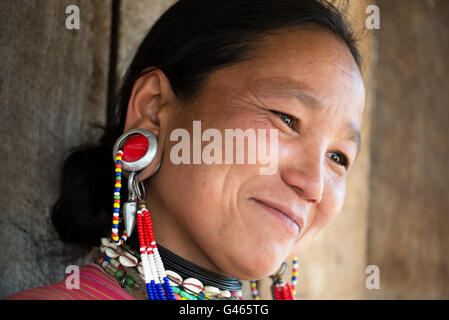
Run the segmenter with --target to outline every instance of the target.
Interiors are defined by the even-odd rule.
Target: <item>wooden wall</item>
[[[337,220],[323,231],[312,245],[300,258],[298,299],[418,298],[449,298],[448,252],[449,238],[444,229],[448,224],[449,191],[446,164],[448,160],[448,82],[444,80],[448,70],[449,42],[449,28],[446,23],[449,7],[445,0],[378,0],[381,16],[381,30],[367,31],[364,27],[366,6],[375,1],[357,0],[345,7],[357,33],[363,37],[360,42],[364,63],[364,77],[367,89],[367,103],[364,117],[362,151],[349,177],[347,196],[343,212]],[[57,198],[62,161],[69,148],[98,139],[100,131],[91,125],[105,123],[108,99],[114,92],[141,39],[156,20],[175,0],[5,0],[0,2],[0,109],[0,146],[4,160],[0,170],[0,242],[4,244],[0,265],[0,297],[25,289],[54,282],[62,278],[68,264],[83,265],[85,250],[63,246],[49,223],[50,207]],[[82,26],[79,30],[66,30],[65,25],[65,8],[71,4],[79,5]],[[380,266],[381,290],[368,290],[365,286],[365,267],[372,264]],[[263,298],[269,298],[270,279],[261,282],[260,291]],[[337,5],[342,6],[344,1],[336,0]]]
[[[67,264],[82,264],[82,251],[62,245],[49,222],[50,208],[58,197],[59,182],[62,161],[68,149],[98,138],[99,131],[91,125],[104,124],[105,119],[108,83],[111,10],[111,0],[45,0],[8,0],[0,2],[0,145],[3,162],[0,168],[0,242],[3,246],[0,261],[0,297],[20,290],[58,281],[63,277]],[[81,12],[81,30],[68,30],[65,25],[66,17],[65,8],[71,4],[79,5]]]
[[[449,225],[449,125],[449,83],[448,79],[449,65],[449,1],[404,0],[398,1],[378,0],[381,13],[381,30],[377,33],[378,51],[378,61],[375,69],[376,101],[372,114],[370,192],[368,230],[367,263],[379,265],[381,276],[381,290],[369,290],[369,297],[391,299],[449,299],[449,237],[447,229]]]

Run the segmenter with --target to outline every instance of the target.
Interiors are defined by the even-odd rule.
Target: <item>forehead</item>
[[[307,29],[285,32],[276,36],[269,36],[262,42],[259,49],[264,51],[263,55],[254,61],[254,66],[258,71],[252,73],[252,79],[248,79],[250,85],[256,88],[260,86],[267,89],[267,83],[260,80],[266,78],[284,78],[292,80],[279,83],[276,89],[281,89],[286,86],[295,86],[295,82],[301,83],[304,90],[321,101],[325,105],[329,103],[345,105],[349,103],[363,105],[365,94],[364,84],[359,69],[346,44],[337,37],[322,29],[312,28]]]
[[[323,29],[312,27],[298,29],[296,28],[265,37],[258,45],[252,54],[255,58],[218,71],[217,77],[212,77],[219,87],[233,89],[237,92],[247,90],[259,94],[275,94],[279,97],[289,97],[297,93],[310,101],[325,107],[321,110],[326,113],[336,113],[341,114],[345,110],[352,114],[355,122],[360,122],[365,99],[365,89],[359,69],[346,44],[341,40]]]
[[[208,85],[212,85],[215,89],[205,91],[213,96],[222,93],[240,101],[251,101],[251,97],[274,99],[267,102],[276,104],[283,99],[287,103],[281,103],[288,106],[288,114],[297,115],[297,106],[305,106],[318,122],[330,125],[342,136],[356,142],[359,146],[360,140],[360,129],[365,99],[365,89],[359,68],[345,43],[328,32],[315,28],[307,29],[270,36],[260,42],[253,54],[254,58],[238,64],[217,70],[208,80]]]

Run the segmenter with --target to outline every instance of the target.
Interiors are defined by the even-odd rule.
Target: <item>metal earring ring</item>
[[[129,137],[134,134],[140,134],[144,136],[148,139],[148,148],[144,156],[137,160],[132,162],[127,162],[122,159],[122,169],[128,171],[132,172],[136,172],[141,170],[145,168],[153,162],[156,156],[158,149],[158,143],[155,135],[148,131],[143,129],[133,129],[126,132],[119,137],[114,146],[113,151],[113,158],[115,162],[115,160],[117,153],[123,146]]]

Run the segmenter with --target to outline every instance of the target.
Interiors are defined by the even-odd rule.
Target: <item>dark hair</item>
[[[182,101],[191,100],[198,94],[209,74],[217,69],[253,58],[252,54],[257,47],[258,41],[268,34],[285,28],[311,24],[320,26],[336,35],[346,43],[360,69],[360,54],[355,44],[356,40],[340,12],[331,3],[315,0],[180,0],[167,10],[155,23],[140,45],[123,79],[115,108],[115,117],[106,127],[99,146],[85,146],[72,153],[65,161],[63,168],[62,185],[60,197],[53,209],[52,221],[63,242],[97,245],[100,238],[109,234],[111,225],[112,205],[112,197],[114,185],[114,165],[112,157],[112,148],[115,141],[123,132],[128,102],[135,81],[152,67],[162,70],[170,81],[173,92]]]

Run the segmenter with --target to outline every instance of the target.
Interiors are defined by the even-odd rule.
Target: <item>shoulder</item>
[[[89,264],[80,268],[78,273],[76,272],[66,276],[64,279],[56,283],[22,291],[4,298],[4,300],[133,300],[134,298],[121,288],[115,280],[104,272],[102,268],[94,264]]]

